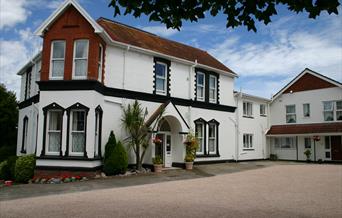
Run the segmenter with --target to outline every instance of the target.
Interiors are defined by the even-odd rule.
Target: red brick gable
[[[99,46],[101,43],[105,51],[105,43],[100,36],[94,33],[94,29],[91,25],[80,13],[74,6],[69,6],[54,22],[48,29],[44,34],[43,40],[42,61],[41,76],[41,80],[44,81],[49,80],[50,63],[51,47],[51,42],[55,40],[65,40],[66,44],[65,51],[64,76],[64,80],[71,80],[72,76],[74,41],[78,39],[89,39],[88,67],[88,79],[96,80],[98,77],[98,64]],[[105,56],[103,56],[103,65],[102,76],[104,73],[104,68]]]
[[[296,92],[312,90],[328,88],[333,87],[337,87],[337,86],[331,83],[316,76],[309,73],[305,73],[305,74],[289,87],[282,93],[285,93]]]

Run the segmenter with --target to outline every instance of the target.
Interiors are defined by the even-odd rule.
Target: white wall
[[[286,124],[286,105],[296,105],[296,114],[297,124],[314,123],[320,123],[325,122],[323,116],[323,101],[331,101],[342,100],[342,89],[337,87],[333,87],[335,88],[330,88],[314,90],[290,93],[283,94],[276,99],[271,103],[271,125],[279,125]],[[303,104],[308,103],[310,104],[310,111],[311,113],[309,118],[305,118],[303,115]]]

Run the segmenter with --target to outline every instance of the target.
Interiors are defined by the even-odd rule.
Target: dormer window
[[[50,79],[63,79],[64,74],[64,70],[65,52],[65,41],[59,40],[57,41],[53,41],[51,47],[51,54],[50,73]]]
[[[196,89],[197,99],[199,101],[204,101],[205,99],[205,74],[201,72],[197,72],[196,79],[197,91]]]
[[[74,44],[74,49],[73,68],[73,78],[78,79],[86,79],[87,75],[88,67],[88,53],[89,41],[87,40],[82,40],[76,40]]]

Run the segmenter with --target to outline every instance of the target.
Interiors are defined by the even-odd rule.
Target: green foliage
[[[108,157],[112,154],[114,149],[116,145],[116,139],[114,134],[112,130],[110,133],[110,135],[108,141],[105,146],[105,148],[104,161],[108,159]]]
[[[163,160],[160,155],[156,155],[152,160],[153,164],[158,165],[159,165],[163,164]]]
[[[196,157],[196,152],[199,146],[199,143],[195,135],[191,132],[189,132],[186,137],[186,139],[184,143],[185,144],[186,152],[186,153],[184,161],[187,162],[193,162]]]
[[[0,162],[4,160],[8,157],[15,154],[16,146],[17,132],[18,114],[18,110],[16,98],[15,93],[8,91],[4,85],[0,83],[0,141]]]
[[[0,147],[0,162],[4,161],[5,160],[9,157],[11,156],[15,156],[16,154],[16,146],[14,145],[12,146],[6,146]]]
[[[260,0],[256,1],[236,0],[223,1],[213,0],[208,0],[204,1],[200,0],[168,1],[142,0],[138,1],[126,0],[112,0],[108,7],[114,7],[114,16],[122,14],[120,8],[124,8],[124,15],[131,14],[135,17],[139,17],[143,14],[149,16],[149,20],[164,23],[166,27],[180,30],[183,21],[187,21],[196,22],[200,19],[204,19],[206,14],[210,15],[214,17],[219,14],[223,14],[227,19],[226,27],[229,28],[229,27],[246,26],[248,30],[256,31],[255,21],[263,22],[266,26],[271,21],[271,17],[277,14],[277,5],[283,5],[289,10],[298,13],[307,11],[309,18],[315,18],[321,14],[319,13],[326,11],[330,14],[334,13],[339,14],[337,9],[340,4],[338,0],[292,1],[294,0]]]
[[[278,158],[277,154],[270,154],[270,160],[274,161],[278,160]]]
[[[136,167],[140,170],[142,166],[143,159],[150,142],[152,135],[151,133],[154,128],[161,118],[164,111],[164,106],[157,115],[154,126],[150,128],[149,124],[145,124],[145,119],[148,113],[147,109],[143,109],[140,104],[136,99],[133,104],[129,104],[126,108],[123,108],[122,124],[129,136],[126,140],[130,148],[132,148],[135,154],[136,160]]]
[[[16,182],[27,183],[33,177],[34,173],[35,166],[36,164],[36,160],[34,155],[24,155],[26,156],[22,156],[18,157],[18,158],[15,165],[15,180]]]
[[[17,157],[15,156],[9,156],[8,159],[0,163],[0,179],[9,180],[14,180],[14,178],[15,166]]]
[[[127,170],[128,166],[128,157],[127,153],[125,149],[120,141],[119,140],[113,151],[109,156],[107,160],[105,161],[104,166],[104,172],[108,175],[124,174]]]
[[[310,149],[306,149],[304,152],[304,155],[306,155],[307,160],[310,160],[311,154],[311,150]]]

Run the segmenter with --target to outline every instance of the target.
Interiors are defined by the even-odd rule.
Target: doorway
[[[161,139],[162,143],[155,146],[155,155],[159,155],[163,160],[163,166],[166,167],[171,167],[172,165],[172,145],[171,128],[167,120],[165,119],[164,119],[160,121],[158,134],[155,136],[160,139]]]
[[[331,150],[332,160],[342,160],[342,136],[331,136]]]

